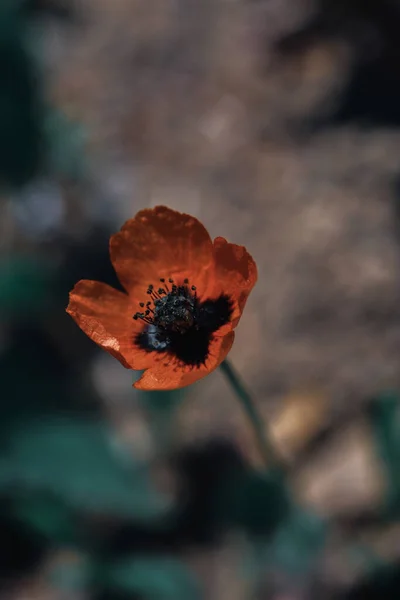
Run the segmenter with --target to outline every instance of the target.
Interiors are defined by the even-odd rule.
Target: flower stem
[[[250,393],[246,389],[237,372],[229,361],[225,359],[220,366],[225,376],[235,392],[243,408],[254,431],[260,454],[267,467],[277,466],[278,460],[273,444],[268,436],[260,415],[257,410]]]

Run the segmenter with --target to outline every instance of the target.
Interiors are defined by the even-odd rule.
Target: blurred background
[[[388,0],[0,0],[0,597],[9,600],[248,600],[357,600],[400,597],[400,128],[400,1]],[[174,393],[141,393],[131,388],[134,375],[89,341],[65,313],[70,288],[83,277],[118,285],[108,257],[108,237],[141,208],[164,204],[198,217],[214,236],[221,235],[248,248],[259,266],[259,281],[248,302],[230,358],[253,395],[282,461],[282,469],[265,469],[259,461],[252,433],[231,388],[218,371],[191,387]]]

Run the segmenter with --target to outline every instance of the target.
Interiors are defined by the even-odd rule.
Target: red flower
[[[83,279],[72,290],[67,311],[86,334],[96,343],[115,357],[127,368],[146,371],[133,386],[145,390],[168,390],[186,386],[202,378],[215,369],[226,357],[234,341],[234,329],[238,324],[248,296],[257,279],[257,269],[254,261],[244,247],[230,244],[221,236],[212,241],[203,225],[194,217],[176,212],[166,207],[160,206],[153,209],[142,210],[132,219],[127,221],[120,231],[110,238],[110,257],[119,279],[127,293],[121,292],[103,283]]]

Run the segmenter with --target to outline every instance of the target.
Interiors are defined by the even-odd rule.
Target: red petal
[[[124,367],[141,370],[152,364],[153,360],[149,354],[134,346],[135,333],[142,328],[132,317],[137,308],[133,308],[129,296],[105,284],[95,281],[81,280],[70,293],[70,299],[67,311],[79,326],[93,341],[120,361]]]
[[[245,247],[229,243],[223,237],[217,237],[214,241],[215,273],[215,284],[212,297],[216,297],[222,293],[230,296],[234,303],[234,311],[232,317],[232,326],[235,327],[238,323],[249,295],[257,280],[257,268],[255,262]],[[219,333],[225,333],[227,330],[221,329]]]
[[[218,367],[228,354],[232,346],[234,339],[234,332],[230,332],[224,337],[215,337],[211,343],[210,348],[210,355],[205,365],[198,368],[176,367],[173,362],[167,366],[168,357],[157,366],[147,369],[140,379],[134,383],[134,387],[143,390],[169,390],[178,389],[189,385],[203,378]]]
[[[199,221],[191,216],[161,206],[153,209],[142,210],[132,219],[126,222],[119,233],[112,236],[110,242],[110,253],[112,262],[121,283],[128,292],[133,292],[136,298],[142,300],[149,285],[152,284],[157,288],[160,278],[172,278],[177,285],[181,285],[186,277],[190,285],[196,285],[199,296],[205,293],[213,268],[212,242],[207,231]]]

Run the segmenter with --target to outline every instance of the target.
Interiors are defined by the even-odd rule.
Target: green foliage
[[[48,110],[43,123],[44,138],[46,146],[46,166],[49,172],[71,180],[77,180],[84,176],[86,166],[85,161],[84,147],[86,135],[83,126],[72,122],[64,115],[60,112],[56,110]]]
[[[309,571],[315,564],[325,544],[327,531],[327,524],[316,515],[300,508],[293,507],[291,512],[287,519],[281,523],[276,532],[267,543],[256,543],[255,550],[258,556],[256,561],[264,569],[277,569],[292,577],[303,575]]]
[[[294,508],[290,516],[280,527],[271,541],[270,549],[271,555],[271,562],[276,564],[287,572],[296,574],[297,573],[307,571],[319,555],[325,543],[327,530],[327,523],[313,513],[299,508]]]
[[[400,513],[400,396],[394,392],[388,392],[375,399],[370,408],[369,414],[374,432],[378,450],[383,462],[387,475],[388,494],[385,509],[385,513],[389,516],[398,516]]]
[[[0,259],[0,315],[7,319],[15,317],[28,320],[46,311],[51,304],[52,296],[51,291],[52,283],[51,270],[48,264],[43,261],[25,255],[16,255]]]
[[[84,171],[83,148],[84,140],[83,129],[77,125],[72,124],[66,117],[46,104],[42,87],[43,73],[41,69],[41,56],[44,48],[39,48],[38,41],[42,39],[39,24],[32,32],[32,24],[29,18],[29,11],[24,10],[26,2],[19,0],[2,0],[0,6],[0,185],[3,189],[18,188],[26,184],[39,174],[45,172],[68,178],[75,179],[82,176]]]
[[[6,440],[6,452],[0,457],[0,491],[11,488],[38,492],[49,492],[60,497],[72,507],[98,514],[111,514],[144,520],[157,516],[166,506],[162,498],[150,488],[146,468],[127,459],[112,442],[106,425],[100,421],[67,417],[39,417],[15,423]]]
[[[24,523],[29,529],[41,535],[48,540],[49,545],[78,544],[82,538],[82,532],[78,525],[75,512],[71,507],[67,505],[63,499],[52,494],[40,492],[32,492],[32,490],[26,490],[25,493],[15,493],[13,497],[13,512],[20,522]]]
[[[85,556],[83,555],[75,558],[75,560],[67,560],[58,564],[54,565],[49,574],[48,578],[51,584],[57,589],[69,592],[82,593],[83,590],[86,590],[90,582],[91,570],[90,560]]]
[[[180,404],[183,400],[186,394],[185,389],[178,389],[180,390],[166,391],[143,391],[137,390],[136,392],[138,400],[145,409],[148,410],[155,415],[159,414],[162,417],[168,417]]]
[[[25,25],[20,9],[20,3],[7,1],[2,4],[0,11],[0,162],[0,185],[7,186],[19,186],[30,180],[39,169],[42,159],[43,146],[40,121],[42,110],[41,94],[38,85],[38,76],[36,68],[28,52],[24,41]]]
[[[153,433],[153,437],[158,447],[158,452],[162,454],[171,447],[173,431],[173,423],[175,412],[186,396],[186,389],[168,391],[136,391],[136,397],[143,408],[149,415],[150,419],[150,425]]]
[[[380,566],[373,571],[345,594],[343,596],[343,600],[376,600],[385,599],[392,600],[399,598],[400,584],[400,570],[398,564],[386,564]]]
[[[182,562],[163,556],[155,557],[129,557],[109,565],[103,566],[103,581],[108,590],[123,591],[138,595],[146,600],[197,600],[201,597],[199,588],[194,577]]]
[[[84,411],[91,404],[95,407],[94,399],[91,395],[92,391],[83,389],[82,381],[74,381],[63,360],[48,334],[42,331],[25,326],[21,329],[11,331],[9,343],[6,348],[0,356],[0,379],[2,387],[2,398],[0,404],[0,430],[3,436],[12,434],[12,423],[22,424],[26,419],[36,418],[40,419],[49,412]]]
[[[263,473],[245,469],[242,473],[237,473],[225,490],[221,498],[221,517],[229,519],[232,524],[244,529],[250,536],[265,537],[271,535],[288,515],[290,510],[290,501],[287,489],[280,473],[273,471]]]

